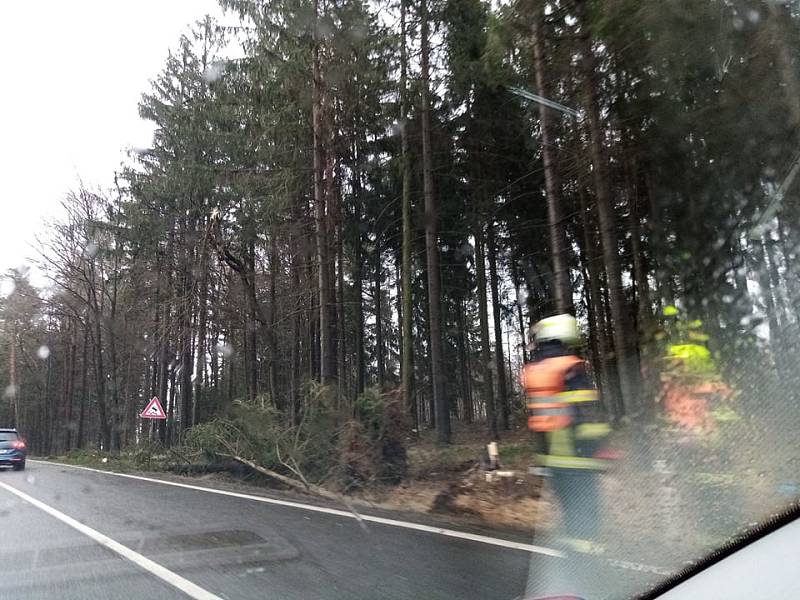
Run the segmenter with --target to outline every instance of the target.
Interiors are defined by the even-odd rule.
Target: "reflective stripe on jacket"
[[[584,362],[574,354],[547,358],[525,365],[522,376],[522,383],[525,390],[529,429],[535,433],[538,442],[537,465],[555,468],[598,470],[606,468],[607,461],[594,456],[602,446],[611,429],[605,418],[598,394],[585,375]]]
[[[565,375],[572,368],[582,363],[581,359],[573,355],[568,355],[549,358],[544,360],[526,364],[522,373],[522,383],[526,398],[528,422],[528,429],[537,432],[554,431],[569,426],[572,422],[572,411],[566,398],[558,397],[565,389]]]

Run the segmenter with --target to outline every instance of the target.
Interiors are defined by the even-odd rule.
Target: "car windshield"
[[[3,2],[0,180],[0,443],[0,528],[14,546],[0,544],[0,597],[374,598],[628,598],[647,593],[800,499],[800,387],[800,4],[794,0],[159,0],[60,2]]]

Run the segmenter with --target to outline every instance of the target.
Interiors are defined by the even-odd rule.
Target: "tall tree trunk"
[[[325,136],[323,124],[323,100],[320,50],[321,42],[319,32],[320,0],[314,0],[314,13],[312,59],[312,103],[314,194],[316,240],[318,269],[319,319],[320,381],[325,385],[333,382],[336,359],[335,352],[335,340],[330,339],[331,329],[331,308],[329,304],[330,276],[330,246],[328,237],[328,224],[323,176],[326,166],[324,142]]]
[[[674,293],[671,274],[664,265],[657,262],[656,256],[660,253],[664,253],[668,246],[663,228],[657,225],[648,228],[646,232],[648,247],[651,251],[651,269],[655,277],[656,291],[656,304],[660,309],[666,306],[674,305]],[[660,223],[663,216],[663,212],[657,200],[655,185],[649,171],[645,176],[647,193],[649,221],[656,224]]]
[[[423,416],[423,421],[429,424],[431,428],[435,428],[436,422],[436,406],[433,391],[433,375],[431,342],[430,313],[430,304],[428,298],[428,273],[427,269],[422,269],[420,273],[423,279],[424,299],[421,305],[424,309],[424,319],[421,311],[418,311],[419,319],[416,329],[422,333],[421,339],[426,343],[420,345],[420,350],[425,349],[427,360],[423,361],[425,372],[425,377],[428,383],[425,389],[421,394],[423,401],[423,406],[421,406],[421,413]]]
[[[631,234],[631,247],[634,279],[636,283],[637,301],[637,320],[639,333],[643,336],[652,336],[653,320],[652,308],[649,290],[649,284],[642,247],[639,205],[639,197],[635,165],[628,162],[626,182],[629,209],[629,226]]]
[[[365,327],[364,318],[363,293],[363,249],[362,245],[363,241],[362,235],[359,230],[355,236],[355,261],[353,277],[353,281],[355,301],[354,307],[355,311],[356,329],[355,347],[356,369],[356,394],[359,395],[364,392],[366,381],[366,360],[364,346]],[[358,220],[360,223],[360,216]]]
[[[611,196],[607,157],[604,148],[604,139],[595,83],[596,62],[591,45],[585,12],[585,0],[574,0],[582,20],[579,38],[581,57],[580,63],[585,107],[588,117],[590,148],[604,262],[607,279],[611,314],[614,322],[613,337],[621,394],[626,413],[634,415],[644,408],[640,402],[639,360],[633,331],[624,296],[621,270],[618,253],[617,220]]]
[[[169,325],[171,309],[168,301],[164,306],[164,312],[163,323],[160,333],[160,355],[159,368],[160,366],[158,396],[163,403],[167,402],[169,375],[171,370],[170,363],[170,325]],[[159,420],[158,429],[159,438],[162,444],[166,444],[167,440],[167,423]]]
[[[349,379],[346,367],[347,351],[346,320],[345,307],[344,246],[342,238],[341,223],[341,215],[337,215],[337,233],[336,237],[337,271],[336,293],[337,321],[337,369],[339,396],[337,401],[342,402],[348,397]]]
[[[463,396],[464,420],[467,424],[471,424],[474,419],[474,409],[472,399],[472,393],[470,377],[470,371],[467,350],[466,321],[464,314],[464,301],[458,299],[457,306],[458,349]]]
[[[400,80],[401,124],[402,198],[402,265],[401,272],[402,304],[402,336],[401,391],[404,410],[416,420],[416,410],[414,406],[414,382],[412,314],[413,307],[412,288],[412,254],[411,171],[408,134],[408,105],[407,72],[408,68],[406,20],[407,12],[407,0],[401,0],[401,65]]]
[[[488,255],[490,271],[490,285],[492,298],[495,345],[495,358],[498,395],[498,402],[503,430],[508,430],[510,426],[510,410],[506,379],[502,327],[501,311],[502,307],[500,302],[499,289],[500,285],[497,268],[497,256],[495,228],[494,223],[490,222],[488,228]]]
[[[526,333],[527,333],[525,325],[522,305],[521,290],[521,280],[516,262],[512,262],[512,267],[511,271],[515,293],[517,319],[521,343],[520,345],[521,365],[527,363],[527,351],[526,346],[527,340]]]
[[[335,146],[334,130],[330,122],[330,110],[323,105],[323,129],[328,135],[328,143],[326,147],[326,158],[324,176],[325,185],[327,238],[329,246],[327,253],[328,259],[328,288],[326,292],[327,304],[329,310],[328,321],[330,330],[328,339],[329,343],[330,369],[332,380],[338,382],[338,348],[341,343],[338,316],[343,308],[337,304],[336,285],[336,250],[340,233],[339,222],[339,208],[338,187],[335,183],[335,162],[333,150]]]
[[[89,325],[85,322],[82,350],[81,375],[81,386],[79,398],[79,408],[78,425],[76,437],[76,447],[79,449],[83,448],[85,437],[85,420],[86,398],[88,391],[87,381],[89,368],[89,356],[88,352],[89,336]]]
[[[181,430],[186,432],[192,425],[193,408],[192,393],[193,358],[192,337],[193,308],[191,263],[192,251],[186,241],[186,234],[190,228],[188,217],[184,215],[182,219],[181,228],[182,263],[181,286],[181,334],[180,338],[181,364]]]
[[[74,434],[76,431],[76,425],[74,421],[75,374],[77,349],[77,324],[74,319],[70,319],[69,355],[66,362],[67,382],[65,387],[66,419],[67,426],[66,429],[65,450],[70,451],[73,446]]]
[[[88,264],[89,278],[87,285],[87,293],[90,304],[90,317],[92,321],[95,384],[95,390],[97,398],[101,440],[104,451],[113,450],[111,429],[109,418],[106,395],[106,376],[104,365],[102,348],[103,342],[102,328],[103,306],[98,299],[96,270],[93,258]]]
[[[770,286],[774,297],[775,308],[783,336],[788,329],[788,324],[790,321],[790,316],[788,310],[788,304],[786,300],[777,261],[777,255],[775,252],[775,243],[770,234],[766,234],[762,237],[763,247],[766,254]]]
[[[268,382],[270,393],[270,398],[274,406],[279,409],[283,409],[283,403],[279,397],[278,386],[278,372],[279,352],[277,344],[277,315],[278,309],[276,292],[278,271],[280,270],[280,260],[278,250],[276,233],[273,231],[270,236],[269,281],[269,299],[270,305],[268,329],[267,333],[269,349]]]
[[[397,317],[396,326],[397,338],[393,338],[396,342],[398,364],[402,365],[403,358],[402,356],[404,341],[402,337],[403,308],[402,303],[401,262],[401,249],[394,253],[393,259],[394,273],[395,305],[394,307]],[[394,385],[402,380],[394,380],[394,369],[390,369]],[[391,345],[387,351],[387,360],[391,360],[391,352],[392,348]],[[392,311],[390,307],[390,316]],[[400,376],[399,370],[397,375]]]
[[[569,269],[569,248],[566,237],[564,217],[560,199],[558,170],[552,123],[553,114],[551,109],[542,104],[538,104],[541,134],[541,144],[548,212],[549,238],[553,273],[555,309],[560,314],[572,312],[573,308]],[[544,23],[544,2],[532,17],[532,29],[535,77],[538,93],[543,97],[548,97],[547,78],[545,58]]]
[[[289,396],[290,408],[290,421],[293,425],[297,422],[300,392],[299,392],[302,364],[302,354],[303,320],[301,315],[304,307],[303,295],[301,291],[301,261],[297,259],[301,251],[297,247],[298,243],[296,235],[292,231],[289,236],[289,247],[291,254],[290,268],[292,287],[295,292],[295,300],[292,312],[292,342],[290,388]],[[295,222],[300,221],[297,209]]]
[[[499,439],[497,425],[497,417],[495,407],[494,387],[492,377],[490,341],[489,337],[488,310],[485,267],[484,238],[481,224],[475,224],[475,250],[476,272],[481,342],[481,369],[483,380],[484,399],[487,417],[488,431],[491,439],[495,440]]]
[[[52,387],[52,352],[47,357],[45,367],[45,387],[44,394],[47,423],[46,433],[47,433],[43,446],[44,451],[49,456],[52,452],[53,439],[56,417],[56,411],[51,397]],[[52,329],[52,314],[48,315],[47,336],[47,346],[49,349],[52,345],[51,327]]]
[[[639,182],[639,176],[635,157],[630,157],[625,162],[625,178],[626,196],[629,208],[629,227],[631,235],[631,249],[636,295],[636,328],[641,344],[641,360],[643,364],[643,377],[642,381],[645,397],[653,397],[657,392],[658,380],[656,376],[656,369],[657,355],[653,344],[656,326],[654,318],[650,293],[648,273],[642,243],[640,205]]]
[[[168,227],[169,231],[165,256],[163,278],[164,297],[162,311],[162,325],[159,333],[160,353],[159,397],[162,403],[167,403],[168,385],[170,371],[174,369],[171,363],[174,356],[169,346],[173,340],[173,331],[175,327],[172,323],[173,315],[177,308],[178,304],[175,300],[175,292],[176,288],[174,276],[175,254],[176,219],[171,217]],[[168,426],[172,425],[165,420],[160,420],[157,424],[158,437],[162,444],[167,444]]]
[[[107,334],[111,372],[111,380],[112,412],[111,416],[112,432],[112,442],[115,449],[121,449],[121,435],[123,427],[122,421],[123,413],[120,407],[119,380],[119,355],[117,345],[117,313],[118,293],[119,259],[118,253],[115,253],[111,295],[109,301],[109,318],[107,328]]]
[[[344,280],[344,245],[342,241],[341,230],[336,237],[336,260],[337,268],[336,291],[336,312],[337,322],[336,329],[339,342],[337,346],[336,362],[337,362],[336,372],[339,378],[339,401],[341,402],[348,397],[348,392],[350,384],[350,378],[347,369],[347,332],[345,319]]]
[[[12,327],[9,360],[9,380],[10,398],[13,415],[12,423],[17,429],[23,429],[23,426],[20,412],[19,393],[19,389],[17,383],[17,325],[15,320]]]
[[[773,286],[770,274],[770,268],[767,263],[766,244],[763,239],[753,241],[751,250],[752,258],[752,268],[757,274],[761,295],[763,299],[769,327],[770,348],[780,369],[781,363],[779,358],[782,353],[781,334],[781,325],[779,320]]]
[[[385,352],[383,330],[382,292],[381,288],[383,280],[382,273],[382,250],[380,236],[376,235],[373,294],[374,310],[376,325],[376,351],[377,373],[377,383],[379,388],[383,389],[385,385]]]
[[[427,0],[421,0],[421,56],[422,104],[421,108],[423,163],[423,190],[425,209],[425,232],[427,267],[432,386],[436,420],[437,443],[450,444],[450,413],[444,387],[442,353],[441,300],[437,227],[438,214],[433,185],[431,138],[430,93],[429,71],[430,49]]]
[[[581,250],[584,255],[582,261],[586,268],[588,284],[588,302],[590,310],[590,334],[593,338],[598,360],[595,365],[598,386],[603,394],[605,404],[611,409],[612,417],[616,420],[622,416],[618,396],[618,392],[612,383],[614,378],[610,376],[609,353],[610,345],[608,339],[603,295],[601,289],[601,282],[599,264],[600,257],[596,252],[597,243],[593,223],[582,186],[579,190],[580,207],[581,211],[582,246]]]
[[[195,366],[196,370],[195,387],[193,396],[192,417],[192,422],[196,423],[205,410],[203,404],[207,404],[207,394],[206,387],[207,383],[205,378],[206,368],[207,344],[208,292],[208,235],[205,234],[201,243],[199,262],[200,277],[198,283],[198,320],[196,357]],[[203,230],[207,229],[205,225],[205,217],[203,217]]]
[[[248,382],[248,394],[251,402],[255,402],[259,394],[258,349],[258,328],[257,297],[255,283],[255,266],[256,262],[255,249],[255,231],[250,231],[248,236],[245,267],[249,275],[244,281],[245,291],[249,298],[248,304],[251,308],[248,312],[248,317],[246,323]]]
[[[177,426],[175,422],[177,389],[177,376],[176,369],[169,369],[169,391],[168,398],[164,398],[167,403],[166,413],[167,412],[165,445],[171,446],[176,442],[176,436]]]
[[[104,451],[109,451],[113,450],[112,442],[111,427],[109,421],[105,395],[106,391],[105,380],[106,374],[104,369],[104,365],[102,349],[102,339],[101,326],[99,322],[99,318],[95,317],[94,336],[93,342],[94,360],[95,385],[97,397],[100,426],[100,432]]]

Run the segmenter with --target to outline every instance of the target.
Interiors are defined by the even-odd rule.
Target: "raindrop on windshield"
[[[221,355],[225,357],[229,357],[233,355],[234,351],[233,347],[229,344],[222,342],[217,345],[217,352]]]
[[[41,345],[37,350],[37,354],[38,358],[42,360],[46,360],[50,355],[50,350],[48,346],[44,345]]]
[[[0,295],[5,296],[11,295],[14,291],[16,286],[14,280],[10,278],[5,278],[0,281]]]
[[[84,250],[84,255],[88,258],[94,258],[97,254],[99,250],[99,246],[95,242],[91,241],[87,243],[87,244]]]
[[[215,61],[206,68],[202,75],[203,78],[206,83],[212,83],[218,80],[223,75],[225,68],[225,63],[221,61]]]
[[[391,126],[391,134],[394,136],[398,136],[402,134],[404,129],[406,125],[406,121],[401,119],[401,120],[393,122]]]

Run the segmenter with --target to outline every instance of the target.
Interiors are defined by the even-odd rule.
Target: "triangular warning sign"
[[[141,418],[152,419],[166,419],[167,417],[157,396],[154,396],[140,415]]]

